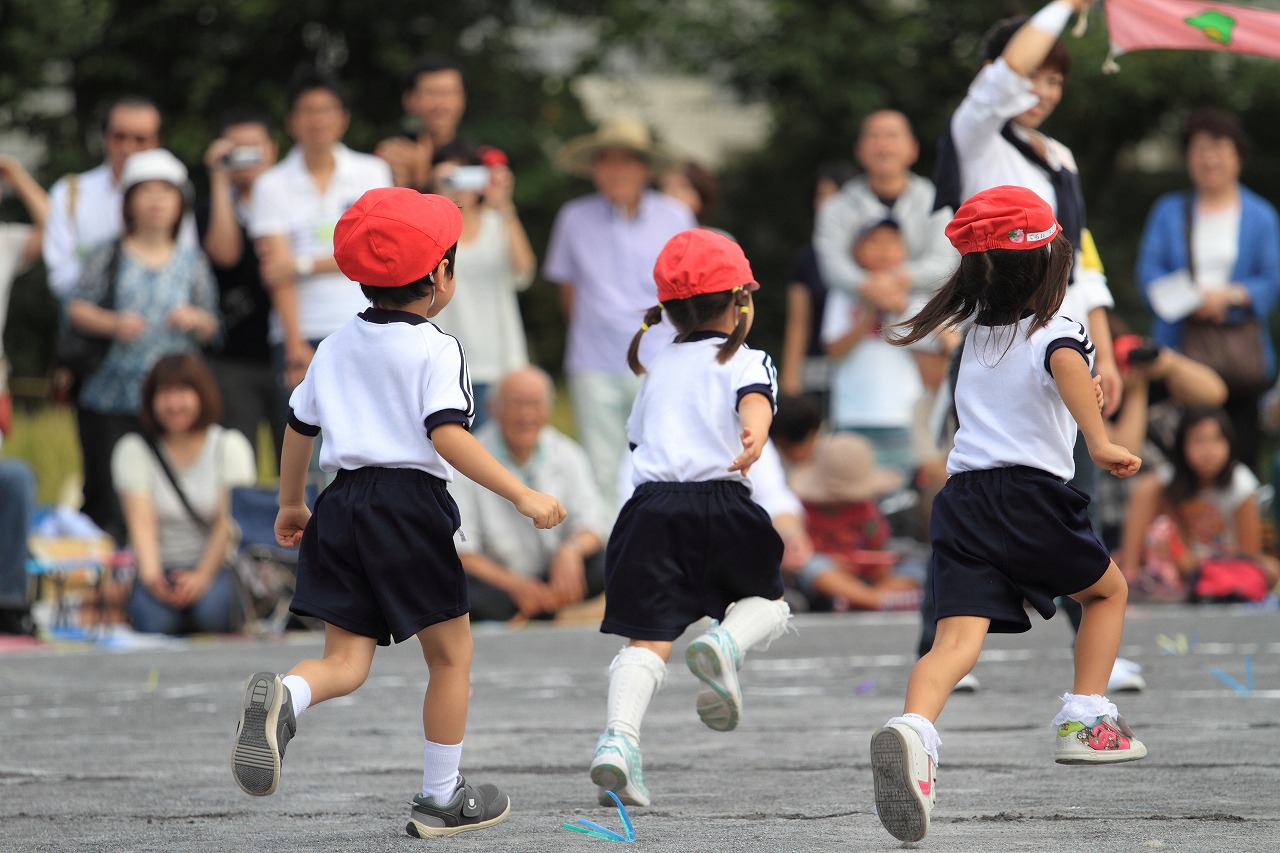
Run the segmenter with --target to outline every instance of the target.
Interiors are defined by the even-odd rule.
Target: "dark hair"
[[[164,127],[163,114],[155,101],[148,97],[138,94],[125,94],[109,102],[105,110],[102,114],[102,126],[104,133],[108,128],[111,115],[117,108],[149,108],[155,110],[160,118],[160,124],[157,133],[162,135]]]
[[[433,167],[443,162],[454,162],[464,165],[483,165],[480,154],[480,150],[478,146],[467,141],[456,138],[434,150],[431,163]]]
[[[377,287],[361,284],[361,290],[374,307],[393,310],[412,303],[429,295],[436,284],[433,272],[419,279],[397,287]],[[443,254],[442,261],[449,261],[448,275],[452,278],[455,274],[454,268],[457,247],[455,243]]]
[[[1192,498],[1200,491],[1201,486],[1198,475],[1190,468],[1186,458],[1186,445],[1190,431],[1207,419],[1217,423],[1228,443],[1229,449],[1227,462],[1213,478],[1213,487],[1221,489],[1229,486],[1234,476],[1234,464],[1237,460],[1235,432],[1230,419],[1223,409],[1215,407],[1190,407],[1184,413],[1178,425],[1174,442],[1172,461],[1174,471],[1172,479],[1165,489],[1164,496],[1170,506],[1174,506]]]
[[[839,188],[857,175],[857,169],[851,162],[844,160],[822,162],[817,168],[815,178],[815,183],[826,181],[833,183]]]
[[[272,119],[264,109],[253,105],[243,104],[231,107],[220,114],[216,126],[216,133],[220,138],[229,128],[241,125],[252,124],[260,125],[270,133],[272,125]]]
[[[806,440],[821,428],[824,418],[823,410],[814,397],[806,394],[793,394],[782,392],[777,397],[776,412],[769,430],[770,438],[781,446],[798,444]]]
[[[1227,139],[1234,144],[1237,154],[1242,162],[1251,151],[1251,144],[1239,120],[1234,114],[1218,109],[1209,108],[1194,111],[1188,118],[1182,133],[1183,154],[1187,154],[1192,138],[1198,134],[1206,134],[1217,139]]]
[[[163,432],[154,415],[154,400],[160,390],[176,386],[185,386],[194,390],[200,400],[200,412],[191,429],[202,430],[221,419],[222,413],[222,401],[215,378],[206,363],[200,356],[190,353],[173,353],[161,357],[150,369],[142,385],[139,418],[143,430],[149,435],[158,436]]]
[[[132,234],[135,226],[135,218],[131,210],[131,201],[138,187],[151,181],[141,181],[132,185],[125,191],[122,203],[123,231],[125,235]],[[180,233],[184,217],[191,209],[191,201],[187,192],[183,188],[170,184],[166,181],[160,181],[172,187],[180,196],[182,200],[180,212],[171,229],[171,238],[176,241]]]
[[[415,89],[419,75],[437,73],[443,71],[456,71],[463,79],[463,85],[465,90],[465,76],[461,65],[454,59],[448,55],[437,53],[426,53],[415,58],[404,80],[404,91],[407,92]]]
[[[696,218],[699,225],[710,225],[715,221],[718,211],[720,196],[717,181],[714,174],[707,168],[698,162],[691,160],[686,160],[682,165],[681,170],[685,178],[699,197],[701,206]]]
[[[348,110],[348,102],[344,86],[335,76],[315,68],[303,67],[297,71],[291,79],[287,87],[287,107],[290,112],[295,108],[297,102],[303,95],[316,90],[324,90],[329,92],[337,98],[343,110]]]
[[[1013,35],[1030,19],[1026,16],[1016,16],[1000,20],[990,28],[984,38],[982,59],[984,63],[993,62],[1002,55]],[[1059,71],[1064,76],[1069,75],[1072,63],[1070,53],[1061,39],[1056,39],[1040,66]]]
[[[676,342],[683,341],[693,332],[719,319],[731,305],[738,307],[734,330],[717,350],[717,361],[722,364],[726,363],[742,344],[748,331],[747,324],[744,320],[751,293],[742,287],[737,289],[697,295],[683,299],[674,299],[654,306],[647,310],[640,330],[634,336],[627,352],[627,362],[634,374],[641,375],[647,372],[637,357],[642,336],[647,329],[660,323],[665,309],[677,331]]]
[[[1051,243],[1049,252],[1039,248],[1026,250],[996,249],[963,255],[957,270],[914,317],[892,328],[908,330],[900,336],[895,331],[884,335],[891,344],[905,346],[922,340],[941,327],[953,326],[974,315],[982,322],[994,325],[1010,325],[1018,322],[1025,311],[1030,310],[1034,318],[1026,332],[1027,336],[1047,325],[1056,314],[1064,297],[1073,259],[1073,246],[1060,230]]]

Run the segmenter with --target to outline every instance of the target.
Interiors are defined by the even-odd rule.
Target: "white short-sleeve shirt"
[[[1092,368],[1094,347],[1081,323],[1059,316],[1027,338],[1026,331],[1032,321],[1029,317],[1013,325],[993,326],[974,324],[966,337],[954,396],[959,424],[947,465],[948,474],[974,470],[987,470],[1020,465],[1040,469],[1069,482],[1074,476],[1073,452],[1078,426],[1064,403],[1049,368],[1049,357],[1057,348],[1068,347],[1078,351]]]
[[[742,397],[754,392],[766,395],[772,405],[776,399],[777,380],[774,366],[768,354],[743,345],[725,365],[717,362],[717,352],[727,335],[715,332],[702,332],[660,350],[648,367],[627,424],[628,439],[632,445],[633,485],[649,482],[694,482],[721,479],[740,480],[751,489],[751,480],[727,469],[742,450],[738,405]]]
[[[915,404],[923,392],[923,383],[913,356],[908,349],[890,344],[875,332],[870,332],[850,351],[833,362],[830,383],[830,414],[833,427],[906,428],[913,423]],[[823,343],[827,344],[844,336],[857,325],[859,311],[874,310],[846,292],[833,290],[828,293],[821,334]]]
[[[339,143],[334,147],[335,171],[324,191],[320,192],[306,167],[300,148],[296,147],[279,163],[267,170],[255,181],[249,219],[249,233],[252,238],[285,235],[294,257],[332,257],[334,228],[341,215],[368,190],[392,185],[389,166],[382,158],[352,151]],[[298,276],[298,328],[306,340],[321,340],[368,305],[360,290],[339,272]],[[273,343],[281,343],[283,332],[278,318],[273,312],[269,336]]]
[[[450,482],[454,469],[436,451],[430,439],[431,431],[444,423],[459,423],[469,427],[475,413],[471,384],[461,344],[423,317],[408,312],[368,308],[322,341],[302,383],[295,388],[290,399],[290,425],[304,435],[324,431],[319,467],[326,472],[374,467],[419,469]]]

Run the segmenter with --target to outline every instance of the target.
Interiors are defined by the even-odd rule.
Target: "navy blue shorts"
[[[417,469],[369,468],[339,471],[336,480],[319,494],[301,542],[296,591],[290,609],[295,613],[316,618],[353,633],[377,639],[379,645],[402,642],[427,627],[468,613],[470,608],[465,575],[452,538],[460,525],[460,514],[443,480]]]
[[[601,631],[634,639],[672,641],[679,637],[689,625],[706,615],[720,620],[731,603],[754,595],[772,600],[783,595],[780,567],[783,545],[767,513],[752,500],[745,484],[726,480],[685,483],[647,483],[640,485],[622,509],[610,537],[606,554],[605,581],[606,605]]]
[[[1110,555],[1094,534],[1088,516],[1089,496],[1045,471],[1022,466],[953,474],[933,502],[930,528],[933,551],[933,588],[936,619],[954,616],[979,616],[991,619],[990,632],[1020,633],[1032,627],[1023,603],[1027,601],[1047,620],[1056,612],[1054,598],[1079,592],[1098,582],[1110,564]]]

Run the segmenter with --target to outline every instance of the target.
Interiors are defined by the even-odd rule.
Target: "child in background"
[[[678,233],[663,247],[654,268],[660,304],[649,309],[627,355],[631,369],[644,379],[627,424],[636,489],[619,514],[606,552],[606,608],[601,630],[630,640],[611,662],[606,725],[589,768],[602,805],[611,805],[607,790],[631,805],[648,805],[651,799],[643,782],[639,741],[644,712],[664,680],[673,641],[704,615],[723,621],[691,642],[686,651],[686,663],[703,685],[695,706],[704,724],[718,732],[735,729],[743,709],[737,673],[747,649],[766,645],[784,632],[789,615],[780,574],[783,545],[765,510],[752,501],[748,471],[760,455],[769,432],[776,392],[776,374],[769,356],[742,344],[753,320],[751,292],[759,287],[738,243],[712,230],[692,229]],[[637,357],[642,334],[662,320],[664,310],[678,331],[675,342],[660,351],[646,371]]]
[[[954,390],[959,425],[948,461],[949,477],[932,510],[933,581],[937,635],[931,650],[914,665],[902,714],[889,720],[870,740],[877,811],[884,827],[897,839],[916,842],[925,836],[936,794],[939,736],[934,725],[956,683],[973,668],[988,632],[1021,632],[1031,628],[1024,602],[1028,602],[1046,619],[1055,613],[1054,597],[1067,594],[1083,605],[1085,615],[1075,643],[1075,682],[1053,724],[1056,728],[1056,762],[1068,765],[1140,760],[1147,753],[1104,694],[1122,637],[1127,591],[1125,579],[1089,526],[1087,495],[1067,485],[1074,474],[1073,449],[1078,425],[1094,463],[1121,478],[1134,475],[1141,459],[1108,440],[1100,412],[1104,402],[1099,381],[1090,375],[1093,347],[1081,323],[1056,315],[1066,292],[1073,251],[1048,205],[1025,187],[999,186],[978,193],[963,203],[945,232],[962,257],[957,271],[894,341],[905,346],[972,318]]]
[[[798,586],[806,595],[833,599],[833,609],[891,610],[917,609],[920,597],[920,578],[899,573],[899,555],[890,549],[890,524],[878,506],[877,499],[900,489],[905,478],[897,471],[876,465],[871,444],[864,438],[851,432],[822,435],[810,460],[793,471],[788,484],[803,503],[808,533],[815,553],[798,574]]]
[[[1280,562],[1263,551],[1261,514],[1255,497],[1260,483],[1247,466],[1235,458],[1234,431],[1227,413],[1220,408],[1191,408],[1182,417],[1175,438],[1172,463],[1138,480],[1131,498],[1120,551],[1120,564],[1135,592],[1148,599],[1180,601],[1192,597],[1211,600],[1260,600],[1280,579]]]
[[[914,470],[917,461],[911,437],[916,404],[924,390],[919,370],[912,355],[887,343],[880,335],[887,318],[901,315],[908,307],[907,281],[888,275],[906,260],[906,250],[898,223],[890,218],[866,225],[851,248],[854,260],[871,275],[882,274],[885,281],[900,283],[877,291],[876,299],[855,297],[836,289],[828,293],[822,332],[826,351],[833,364],[831,381],[830,420],[832,430],[857,432],[872,441],[878,462],[908,473]]]
[[[531,490],[498,463],[468,431],[475,410],[462,346],[427,320],[448,304],[455,291],[453,260],[463,221],[456,205],[440,196],[390,188],[367,191],[339,220],[334,233],[335,262],[374,304],[320,343],[304,379],[294,390],[282,456],[277,542],[286,547],[301,546],[293,612],[325,621],[324,658],[300,661],[285,677],[261,671],[248,678],[233,751],[233,776],[246,793],[263,797],[277,790],[286,745],[296,732],[296,718],[311,705],[354,692],[367,678],[376,646],[418,637],[430,675],[422,712],[425,741],[423,787],[413,798],[407,832],[414,837],[445,836],[498,824],[509,813],[510,799],[491,784],[472,786],[458,772],[467,714],[472,647],[466,579],[452,540],[461,520],[446,487],[455,470],[508,499],[539,528],[554,527],[566,516],[557,498]],[[320,467],[338,476],[316,501],[314,518],[302,499],[314,435],[325,431]]]

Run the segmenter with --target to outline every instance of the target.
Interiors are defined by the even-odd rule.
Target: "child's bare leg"
[[[470,693],[470,668],[472,659],[473,645],[468,614],[430,626],[417,634],[430,675],[423,706],[423,721],[424,733],[428,741],[441,744],[459,744],[464,738]]]
[[[937,634],[930,652],[918,660],[910,675],[903,714],[917,714],[931,721],[936,721],[954,687],[975,666],[990,624],[990,619],[974,616],[957,616],[940,619],[937,624]]]
[[[333,625],[325,624],[325,646],[323,659],[310,659],[301,661],[290,670],[288,675],[301,677],[310,688],[310,704],[314,705],[325,700],[349,694],[356,690],[367,678],[376,646],[376,639],[355,634]]]
[[[1127,602],[1127,584],[1117,565],[1112,561],[1103,576],[1092,586],[1071,596],[1083,605],[1082,621],[1075,643],[1075,672],[1073,692],[1080,695],[1104,695],[1120,646],[1123,630],[1124,614]]]

